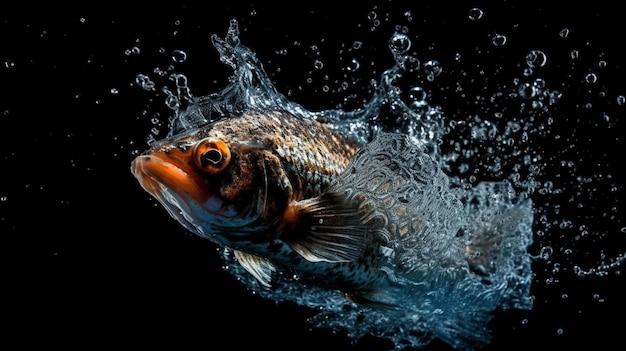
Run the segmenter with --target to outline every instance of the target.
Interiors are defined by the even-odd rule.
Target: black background
[[[279,350],[303,347],[354,350],[389,349],[390,343],[371,337],[353,343],[340,333],[310,329],[305,320],[312,312],[288,303],[276,304],[253,295],[222,269],[213,244],[185,233],[135,182],[128,167],[135,154],[145,148],[155,112],[164,120],[170,115],[159,87],[168,84],[167,76],[159,78],[153,68],[168,70],[172,50],[184,50],[189,58],[169,71],[187,74],[193,94],[203,95],[224,87],[231,69],[220,63],[208,37],[212,34],[224,35],[230,19],[239,19],[242,43],[256,52],[279,91],[311,110],[357,106],[371,95],[369,83],[394,63],[386,44],[397,23],[406,24],[415,38],[412,51],[452,63],[455,52],[481,52],[480,62],[465,61],[468,73],[494,69],[489,65],[503,64],[499,78],[521,71],[519,61],[506,62],[507,57],[519,58],[532,47],[544,48],[551,56],[568,54],[573,47],[588,55],[578,69],[564,71],[582,75],[599,57],[608,59],[610,71],[603,76],[602,88],[588,92],[578,76],[560,76],[559,66],[543,74],[547,80],[558,79],[567,88],[602,106],[580,112],[583,101],[564,96],[564,111],[591,117],[608,112],[614,126],[602,136],[581,117],[554,126],[565,137],[575,132],[582,148],[571,155],[588,159],[589,170],[600,164],[611,172],[618,193],[623,194],[623,176],[615,165],[623,161],[624,109],[611,102],[617,94],[626,94],[623,42],[626,31],[616,5],[596,1],[576,7],[568,3],[549,7],[530,1],[476,2],[472,3],[371,1],[350,5],[299,2],[279,7],[251,1],[244,3],[220,2],[194,5],[178,2],[131,10],[125,6],[33,7],[0,12],[0,254],[2,258],[2,344],[13,340],[25,345],[93,347],[102,345],[151,347],[170,344],[182,348],[267,347]],[[498,311],[491,325],[495,340],[487,349],[508,349],[518,347],[571,347],[587,341],[596,346],[616,349],[622,339],[625,288],[623,276],[614,268],[608,277],[561,276],[558,284],[546,284],[552,266],[538,262],[533,290],[537,307],[532,311]],[[447,84],[468,78],[442,77],[433,102],[455,117],[487,111],[485,106],[448,92]],[[357,40],[362,42],[360,69],[347,92],[335,91],[345,73],[346,51]],[[618,232],[624,221],[607,219],[605,208],[618,207],[617,217],[624,217],[618,204],[606,204],[584,216],[595,223],[607,222],[607,232]],[[595,243],[613,254],[626,251],[623,237],[607,236]],[[144,91],[134,83],[138,73],[148,74],[158,83],[156,92]],[[507,33],[509,43],[499,52],[488,42],[495,33]],[[466,19],[469,8],[479,6],[487,15],[479,22]],[[502,82],[482,77],[476,89],[495,89]],[[558,40],[558,32],[567,26],[574,38],[565,44]],[[375,11],[381,23],[374,31],[370,12]],[[326,63],[321,73],[313,68],[315,58]],[[437,341],[427,349],[448,349]],[[619,197],[606,189],[608,203]],[[547,178],[559,176],[557,166]],[[332,88],[327,94],[322,88],[325,83]],[[591,195],[603,197],[603,188]],[[157,125],[162,136],[167,126]],[[603,301],[591,298],[598,291]],[[541,239],[532,250],[539,253]],[[412,22],[403,14],[410,9]]]

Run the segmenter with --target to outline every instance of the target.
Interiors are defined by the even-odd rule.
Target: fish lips
[[[131,164],[131,171],[142,187],[146,191],[159,201],[168,211],[172,217],[176,219],[189,230],[201,235],[206,235],[202,219],[207,214],[221,212],[223,201],[209,190],[203,178],[189,165],[183,163],[163,152],[153,152],[136,157]]]

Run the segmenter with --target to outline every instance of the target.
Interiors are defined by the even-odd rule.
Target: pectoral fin
[[[275,270],[274,265],[269,261],[261,257],[235,250],[234,253],[235,257],[242,267],[256,278],[259,282],[261,284],[266,287],[270,287],[271,275]]]
[[[289,206],[285,213],[283,222],[284,232],[280,238],[302,256],[312,262],[348,262],[357,260],[364,251],[369,237],[370,229],[363,221],[357,209],[346,202],[339,199],[339,197],[331,194],[325,194],[318,197],[297,202]]]

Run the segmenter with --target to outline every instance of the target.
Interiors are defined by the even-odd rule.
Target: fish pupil
[[[216,149],[211,149],[207,151],[201,156],[201,160],[203,167],[209,165],[216,165],[220,163],[223,159],[222,155],[220,151]]]

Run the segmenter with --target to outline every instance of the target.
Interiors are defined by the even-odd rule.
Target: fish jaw
[[[209,236],[207,225],[207,217],[224,211],[222,200],[210,191],[204,180],[199,176],[191,166],[163,152],[153,152],[136,157],[131,164],[131,172],[138,181],[142,188],[160,202],[174,218],[190,231],[203,236]]]

